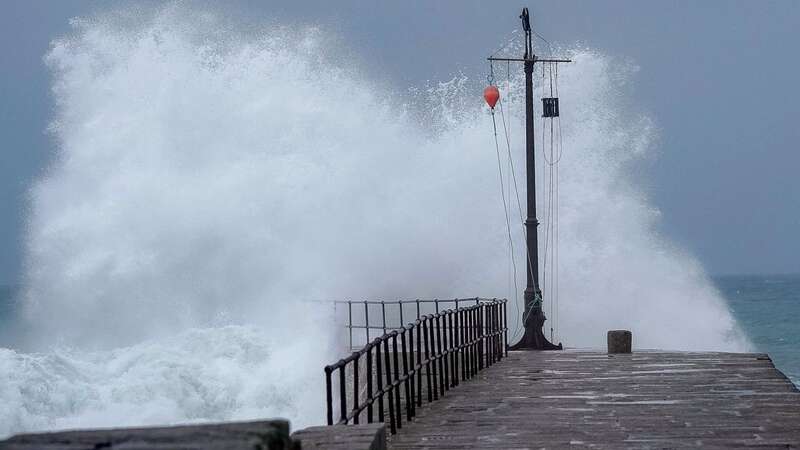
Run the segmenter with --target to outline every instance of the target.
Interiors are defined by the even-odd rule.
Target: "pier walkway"
[[[465,449],[472,448],[527,449],[563,447],[612,448],[739,447],[778,448],[800,448],[800,393],[783,374],[776,370],[768,356],[761,354],[666,352],[637,352],[620,355],[582,351],[531,352],[510,352],[508,358],[480,372],[478,376],[449,391],[445,397],[419,410],[416,418],[390,437],[390,449]]]

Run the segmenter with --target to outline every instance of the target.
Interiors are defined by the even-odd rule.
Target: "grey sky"
[[[530,6],[537,31],[555,43],[567,46],[578,43],[630,60],[642,67],[632,88],[638,107],[653,117],[660,129],[659,158],[643,169],[642,183],[663,215],[662,231],[698,256],[712,273],[757,273],[800,272],[800,239],[795,235],[800,228],[800,154],[796,144],[800,138],[800,90],[798,86],[800,42],[800,1],[619,1],[485,2],[471,1],[333,2],[327,1],[285,2],[253,0],[225,6],[231,14],[256,22],[272,20],[322,24],[339,33],[346,45],[362,58],[371,74],[385,73],[389,81],[400,90],[432,80],[442,80],[459,71],[482,76],[485,71],[484,56],[501,44],[511,29],[519,26],[516,17],[521,6]],[[44,132],[52,112],[48,73],[41,59],[52,39],[69,31],[68,19],[120,3],[81,0],[68,2],[11,1],[0,4],[0,219],[0,283],[16,283],[20,274],[26,189],[52,156],[53,144]]]

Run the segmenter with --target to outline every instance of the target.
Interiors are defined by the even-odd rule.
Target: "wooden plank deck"
[[[476,448],[521,449],[571,447],[604,448],[746,447],[771,448],[800,448],[800,393],[764,354],[645,352],[612,356],[604,353],[580,351],[555,352],[510,352],[509,358],[479,373],[477,377],[449,391],[443,399],[420,408],[413,423],[404,422],[403,427],[390,441],[390,449],[457,449]]]

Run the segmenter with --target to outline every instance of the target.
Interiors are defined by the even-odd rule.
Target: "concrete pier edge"
[[[106,449],[145,450],[294,450],[386,450],[386,431],[383,423],[341,426],[315,426],[296,431],[290,435],[289,421],[282,419],[269,420],[151,427],[59,431],[55,432],[18,434],[0,442],[0,450],[87,450]]]

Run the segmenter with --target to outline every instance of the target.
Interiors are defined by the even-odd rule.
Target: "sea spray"
[[[107,351],[90,352],[65,349],[38,354],[26,354],[0,348],[0,370],[4,376],[0,392],[4,407],[0,413],[0,436],[27,430],[37,430],[93,427],[113,427],[125,424],[153,425],[169,423],[273,417],[292,417],[296,426],[315,424],[324,419],[322,411],[304,408],[318,403],[324,392],[319,382],[311,384],[319,375],[318,361],[330,357],[328,348],[317,346],[307,339],[284,340],[267,329],[249,326],[228,326],[216,328],[188,330],[173,336]]]
[[[481,75],[457,78],[406,97],[393,94],[332,54],[326,30],[273,26],[256,33],[240,33],[217,15],[173,5],[144,13],[127,11],[74,22],[73,34],[56,41],[45,59],[52,71],[56,111],[51,130],[59,145],[47,172],[33,185],[27,240],[24,319],[28,342],[24,350],[5,350],[0,357],[0,378],[14,380],[0,390],[6,409],[0,417],[0,434],[37,429],[285,416],[301,425],[322,421],[322,366],[341,355],[333,338],[335,325],[323,306],[306,300],[353,298],[388,299],[416,297],[516,296],[508,284],[508,257],[490,119],[481,103]],[[747,346],[724,303],[693,258],[657,235],[658,213],[630,176],[631,165],[652,153],[652,122],[626,109],[626,83],[634,72],[593,51],[573,50],[574,63],[560,69],[564,150],[561,168],[559,338],[568,346],[601,346],[607,328],[632,328],[637,347],[738,350]],[[523,173],[521,96],[504,93],[518,178]],[[521,225],[515,224],[516,249],[522,248]],[[524,267],[524,256],[517,252],[517,267]]]

